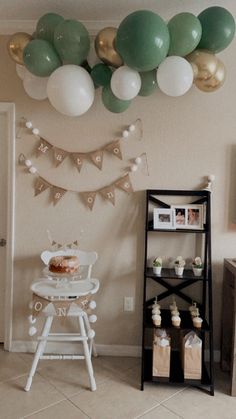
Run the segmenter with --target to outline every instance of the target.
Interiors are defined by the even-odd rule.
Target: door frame
[[[5,288],[4,320],[4,349],[10,351],[12,343],[12,331],[13,309],[13,292],[14,270],[14,226],[15,194],[15,104],[7,102],[0,102],[0,113],[3,114],[5,113],[7,118],[7,215],[6,254]]]

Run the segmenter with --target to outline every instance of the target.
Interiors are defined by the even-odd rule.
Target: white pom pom
[[[37,333],[37,329],[33,326],[29,328],[29,333],[28,331],[29,335],[29,336],[33,336]]]
[[[135,125],[133,124],[132,123],[129,127],[129,131],[131,132],[135,131]]]
[[[24,165],[25,163],[25,166],[29,168],[30,166],[31,168],[32,164],[31,160],[27,160],[29,159],[25,160]]]
[[[136,172],[138,170],[138,166],[135,164],[133,164],[130,169],[132,173],[133,172]]]
[[[135,162],[137,165],[141,164],[142,160],[141,157],[137,157],[135,160]]]
[[[28,320],[30,324],[35,324],[36,321],[36,317],[35,319],[31,314],[29,317],[28,315]]]
[[[95,309],[96,307],[96,303],[93,299],[91,302],[90,300],[89,307],[91,309]]]
[[[32,165],[29,169],[29,171],[31,174],[35,174],[37,171],[37,169],[33,166]]]
[[[89,316],[89,320],[91,323],[95,323],[97,320],[97,316],[95,315],[91,315]]]
[[[95,331],[92,329],[91,328],[88,332],[88,337],[89,339],[93,339],[95,336]]]
[[[35,128],[33,128],[32,133],[37,136],[38,134],[39,136],[39,129]]]
[[[208,176],[208,180],[211,182],[214,182],[215,178],[215,176],[216,175],[212,174]]]
[[[34,305],[33,301],[30,301],[29,305],[29,309],[33,309],[33,303]]]
[[[128,130],[124,130],[122,133],[122,137],[125,138],[127,138],[129,135],[129,131]]]
[[[31,121],[27,121],[25,125],[27,127],[25,128],[31,129],[33,126]]]

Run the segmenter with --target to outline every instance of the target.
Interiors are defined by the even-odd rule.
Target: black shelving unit
[[[144,382],[163,383],[181,383],[191,385],[206,391],[213,396],[214,394],[213,338],[212,292],[211,246],[211,200],[210,191],[206,190],[168,190],[152,189],[146,191],[146,211],[145,234],[144,277],[143,302],[143,323],[142,346],[142,357],[141,390],[144,390]],[[161,318],[162,316],[161,328],[167,329],[170,334],[174,334],[179,339],[191,330],[194,330],[202,340],[202,376],[200,380],[185,380],[181,363],[181,353],[176,347],[171,351],[170,374],[169,378],[163,377],[154,377],[152,374],[152,362],[153,358],[152,347],[147,337],[149,332],[149,339],[154,327],[152,320],[152,305],[156,297],[159,302],[172,295],[176,295],[183,301],[188,304],[192,304],[192,299],[186,294],[186,290],[197,282],[201,287],[201,301],[196,301],[203,321],[201,329],[194,329],[190,312],[179,308],[181,320],[181,326],[178,328],[172,326],[170,309],[161,309]],[[175,273],[174,269],[162,269],[161,275],[154,275],[152,269],[147,266],[149,235],[156,235],[155,239],[160,239],[160,233],[185,234],[202,235],[203,255],[204,268],[202,276],[196,277],[190,269],[186,269],[181,279]],[[166,197],[171,200],[181,196],[189,201],[182,204],[189,203],[193,205],[204,205],[205,215],[203,229],[153,229],[153,207],[166,208],[170,208],[171,204],[166,202]],[[149,286],[153,281],[165,288],[167,290],[157,293],[152,299],[147,299],[147,292]],[[206,363],[205,354],[208,349],[209,359]]]

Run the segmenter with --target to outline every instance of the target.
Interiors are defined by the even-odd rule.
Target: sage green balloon
[[[169,47],[169,32],[166,24],[160,16],[148,10],[141,10],[130,14],[122,21],[118,29],[115,45],[116,45],[116,49],[123,59],[126,65],[136,70],[141,72],[153,70],[155,68],[162,62],[167,55]]]
[[[139,96],[148,96],[152,94],[155,90],[157,86],[156,71],[157,70],[152,70],[152,71],[140,73],[141,81],[141,88],[139,92]]]
[[[110,85],[110,81],[112,76],[112,72],[110,68],[106,65],[102,63],[98,63],[92,68],[91,72],[91,76],[93,80],[95,85],[102,86],[106,86]]]
[[[176,15],[169,21],[168,26],[170,37],[170,45],[168,55],[174,55],[183,57],[192,52],[197,46],[201,38],[202,33],[202,29],[201,24],[199,20],[196,16],[191,13],[180,13]]]
[[[79,65],[85,61],[88,55],[90,47],[90,43],[89,34],[87,30],[84,25],[80,22],[75,20],[66,20],[57,26],[54,32],[54,44],[57,51],[60,57],[64,64],[72,64]]]
[[[107,87],[103,87],[102,94],[102,101],[105,107],[111,112],[116,113],[120,113],[125,111],[130,106],[131,102],[131,100],[121,100],[116,97],[112,92],[110,86],[105,86]]]
[[[26,67],[31,73],[37,76],[42,77],[47,77],[59,67],[62,65],[61,61],[57,53],[51,44],[47,41],[39,39],[35,39],[28,43],[23,52],[23,60]]]
[[[39,19],[39,20],[36,27],[36,34],[35,38],[42,39],[43,39],[53,44],[54,40],[54,31],[57,25],[63,22],[64,18],[61,16],[57,14],[53,13],[48,13],[44,15]]]
[[[201,23],[202,27],[202,35],[201,40],[198,46],[198,49],[206,49],[212,52],[217,53],[223,50],[230,44],[234,37],[235,33],[235,22],[234,18],[230,12],[224,8],[216,6],[205,9],[201,12],[198,17]]]

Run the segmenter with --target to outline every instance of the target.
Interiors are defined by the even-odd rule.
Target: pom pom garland
[[[35,324],[36,320],[36,318],[34,318],[31,314],[28,318],[29,323],[31,324]]]
[[[32,164],[31,160],[27,160],[29,159],[25,160],[24,164],[26,164],[24,165],[29,168],[33,165]]]
[[[124,130],[122,133],[122,136],[124,139],[128,138],[129,134],[129,131],[128,130]]]
[[[37,171],[37,169],[33,166],[32,165],[29,169],[29,171],[31,174],[35,174]]]
[[[89,307],[91,309],[95,309],[96,307],[96,303],[93,299],[91,302],[90,300]]]
[[[97,316],[95,315],[90,315],[89,318],[90,323],[95,323],[97,320]]]
[[[135,130],[135,125],[133,124],[132,123],[129,127],[129,132],[134,132]]]
[[[29,336],[33,336],[37,333],[37,329],[33,326],[29,328],[29,333],[28,331],[29,335]]]
[[[31,129],[33,126],[31,121],[27,121],[25,125],[27,127],[25,128]]]
[[[39,129],[35,128],[34,127],[32,131],[33,135],[37,135],[35,136],[39,135]]]
[[[93,339],[95,336],[95,331],[92,329],[91,328],[88,332],[88,337],[89,339]]]
[[[130,168],[131,172],[135,172],[139,169],[138,168],[137,164],[133,164]]]
[[[137,165],[141,164],[142,163],[142,159],[140,156],[138,157],[134,160]]]

